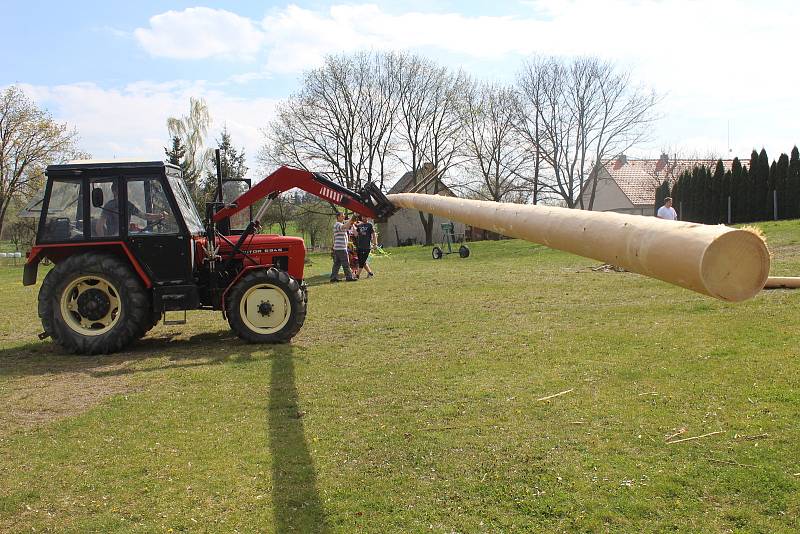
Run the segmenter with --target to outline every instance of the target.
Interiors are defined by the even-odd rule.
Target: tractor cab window
[[[118,197],[117,182],[111,178],[104,178],[90,181],[91,200],[90,207],[91,235],[94,237],[118,237],[120,234],[120,207]]]
[[[225,203],[231,203],[244,193],[250,189],[250,180],[223,180],[223,198]],[[230,217],[230,226],[229,230],[235,233],[241,233],[248,225],[252,216],[252,208],[249,210],[243,210]]]
[[[203,225],[191,196],[183,180],[176,176],[168,176],[169,182],[171,186],[180,211],[183,217],[190,234],[201,234],[204,230]]]
[[[73,180],[62,180],[54,179],[52,183],[49,200],[41,231],[41,241],[46,242],[57,242],[83,239],[84,235],[83,199],[82,182]]]
[[[147,178],[135,178],[127,180],[128,220],[128,235],[165,234],[177,234],[179,230],[176,219],[160,181],[156,176]]]

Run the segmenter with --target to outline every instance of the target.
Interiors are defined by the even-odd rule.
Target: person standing
[[[669,220],[677,220],[677,214],[675,210],[672,206],[672,198],[667,196],[664,200],[664,205],[658,209],[657,213],[657,217],[662,219]]]
[[[337,212],[336,217],[336,221],[333,228],[333,265],[331,275],[330,282],[339,282],[338,274],[340,267],[344,270],[346,281],[356,281],[357,279],[353,274],[350,267],[348,255],[348,233],[356,219],[355,213],[346,223],[344,213]]]
[[[357,246],[358,266],[359,270],[356,273],[356,277],[358,278],[362,269],[367,271],[369,277],[375,276],[369,265],[368,260],[371,249],[377,247],[377,237],[371,220],[362,216],[359,218],[360,222],[356,225],[357,235]]]

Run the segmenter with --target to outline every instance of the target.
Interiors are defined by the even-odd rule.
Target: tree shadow
[[[270,396],[268,408],[268,422],[269,442],[272,458],[272,498],[277,532],[308,532],[323,533],[329,531],[317,486],[316,474],[304,431],[303,414],[299,409],[298,396],[295,377],[293,350],[291,346],[276,347],[272,361],[270,383]]]

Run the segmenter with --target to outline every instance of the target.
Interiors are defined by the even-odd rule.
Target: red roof
[[[690,171],[697,166],[705,166],[714,169],[716,165],[716,160],[685,159],[667,161],[666,166],[661,159],[616,159],[608,161],[603,165],[607,173],[617,184],[633,205],[645,205],[652,206],[655,201],[655,190],[666,179],[672,183],[686,170]],[[723,160],[723,164],[726,171],[731,169],[733,160]]]

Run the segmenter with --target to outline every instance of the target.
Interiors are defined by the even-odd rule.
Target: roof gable
[[[653,205],[655,201],[655,190],[666,179],[672,184],[684,171],[690,171],[697,166],[704,166],[714,168],[717,160],[691,159],[670,160],[665,163],[663,159],[615,159],[604,162],[603,168],[610,179],[614,180],[634,206]],[[728,160],[722,160],[726,172],[732,168],[733,159]]]
[[[413,171],[408,171],[389,189],[388,194],[402,193],[407,192],[415,186]],[[442,194],[446,196],[457,196],[441,180],[441,176],[437,176],[426,186],[424,191],[418,191],[424,193],[433,194],[433,189],[436,189],[436,194]],[[426,164],[417,171],[418,179],[416,183],[420,183],[426,180],[434,170],[433,165]],[[436,188],[432,187],[433,182],[437,183]]]

